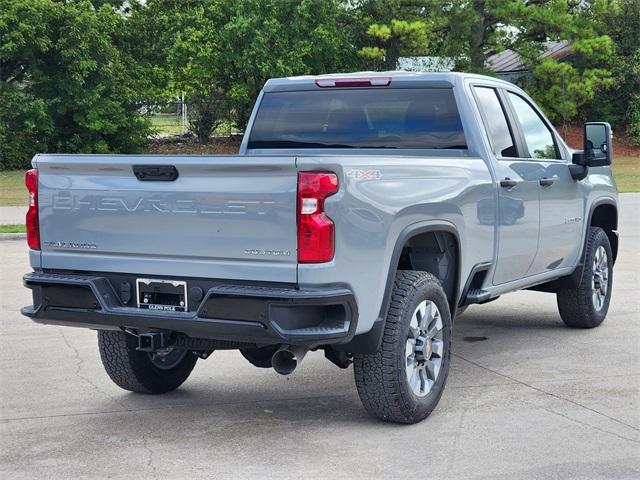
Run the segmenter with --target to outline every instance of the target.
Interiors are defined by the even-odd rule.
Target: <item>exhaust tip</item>
[[[306,354],[306,350],[301,348],[291,347],[282,347],[276,351],[272,357],[272,368],[278,373],[282,375],[289,375],[295,370]]]

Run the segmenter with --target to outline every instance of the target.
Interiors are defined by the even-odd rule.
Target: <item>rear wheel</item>
[[[613,275],[613,257],[609,240],[604,230],[598,227],[592,227],[589,231],[585,248],[584,266],[578,287],[572,289],[562,290],[557,293],[557,302],[561,318],[567,326],[575,328],[593,328],[601,324],[606,317],[611,299]]]
[[[430,273],[413,271],[400,271],[396,276],[394,289],[381,344],[375,354],[354,354],[354,373],[359,396],[368,413],[381,420],[400,423],[416,423],[427,417],[436,406],[443,392],[449,368],[451,351],[451,319],[447,298],[439,281]]]
[[[98,341],[101,359],[104,367],[110,378],[120,387],[126,390],[139,393],[156,394],[169,392],[177,388],[187,379],[194,367],[197,360],[197,356],[188,350],[171,347],[152,353],[137,351],[138,342],[136,336],[120,331],[98,331]]]

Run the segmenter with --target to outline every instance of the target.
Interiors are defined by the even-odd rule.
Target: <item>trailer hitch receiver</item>
[[[138,334],[138,345],[137,350],[140,351],[152,353],[156,351],[170,346],[169,337],[168,333],[162,332],[149,332],[145,333]]]

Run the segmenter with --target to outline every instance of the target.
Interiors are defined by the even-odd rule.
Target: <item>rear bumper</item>
[[[352,291],[342,288],[303,290],[292,288],[228,284],[211,281],[201,301],[188,312],[149,311],[126,305],[114,286],[118,284],[109,274],[83,275],[33,272],[24,276],[24,285],[33,291],[33,305],[21,309],[24,315],[39,323],[101,329],[131,328],[141,331],[173,331],[183,333],[191,337],[261,344],[286,344],[310,346],[348,342],[354,337],[357,320],[357,307]]]

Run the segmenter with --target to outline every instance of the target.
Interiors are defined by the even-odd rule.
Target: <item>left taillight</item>
[[[326,172],[298,172],[298,203],[297,207],[298,239],[298,263],[321,263],[331,261],[335,254],[334,237],[334,223],[324,212],[324,202],[326,198],[338,192],[338,179],[336,173]]]
[[[25,183],[29,196],[29,207],[26,216],[26,225],[27,241],[29,248],[36,250],[40,250],[40,237],[39,226],[38,203],[38,171],[35,169],[29,169],[25,175]]]

